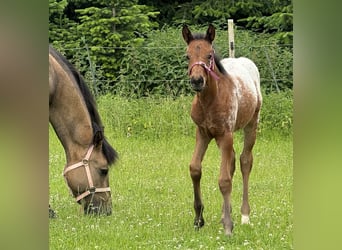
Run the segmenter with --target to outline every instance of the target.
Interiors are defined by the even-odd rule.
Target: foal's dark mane
[[[216,53],[215,51],[214,56],[215,63],[217,67],[220,72],[221,73],[225,75],[227,75],[227,73],[224,68],[220,61],[221,59],[221,57],[220,56],[216,54]],[[197,34],[193,34],[193,40],[204,40],[210,42],[208,43],[212,43],[206,39],[206,34],[202,34],[198,33]]]
[[[103,127],[101,119],[96,107],[96,103],[93,97],[82,76],[70,62],[61,54],[57,51],[49,44],[49,51],[53,56],[67,72],[71,73],[71,74],[77,83],[84,100],[91,119],[93,131],[94,136],[99,130],[102,134],[103,140],[102,151],[109,165],[112,165],[115,161],[117,157],[117,153],[109,143],[104,136],[104,130],[103,132],[104,127]]]

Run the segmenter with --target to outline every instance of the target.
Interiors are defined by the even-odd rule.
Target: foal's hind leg
[[[204,207],[202,202],[200,184],[202,170],[201,172],[201,167],[202,169],[201,163],[202,161],[210,140],[206,135],[201,134],[198,128],[196,130],[196,143],[195,148],[190,165],[190,174],[192,179],[194,192],[194,208],[196,215],[195,214],[194,225],[197,230],[204,225],[203,213]]]
[[[240,166],[242,174],[243,182],[243,199],[241,209],[241,215],[242,213],[241,222],[243,224],[249,224],[250,222],[249,216],[250,214],[250,208],[248,198],[248,188],[249,176],[251,172],[253,163],[253,159],[252,150],[256,140],[256,136],[257,124],[256,119],[255,122],[248,124],[244,129],[244,146],[243,151],[240,157]]]

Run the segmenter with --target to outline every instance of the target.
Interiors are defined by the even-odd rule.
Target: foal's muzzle
[[[204,78],[201,76],[197,77],[192,77],[190,78],[190,82],[192,86],[193,90],[197,91],[198,92],[199,92],[204,88],[205,84]]]

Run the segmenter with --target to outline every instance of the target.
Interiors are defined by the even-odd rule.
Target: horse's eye
[[[102,176],[106,176],[108,173],[108,169],[100,169],[100,171],[99,169],[100,173]]]
[[[190,58],[190,56],[188,55],[186,55],[186,59],[189,60]]]
[[[212,58],[212,54],[210,54],[207,56],[208,60],[211,60]]]

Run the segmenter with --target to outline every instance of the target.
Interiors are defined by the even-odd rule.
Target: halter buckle
[[[92,194],[94,194],[96,191],[96,187],[91,187],[87,189],[89,190],[88,191]]]

